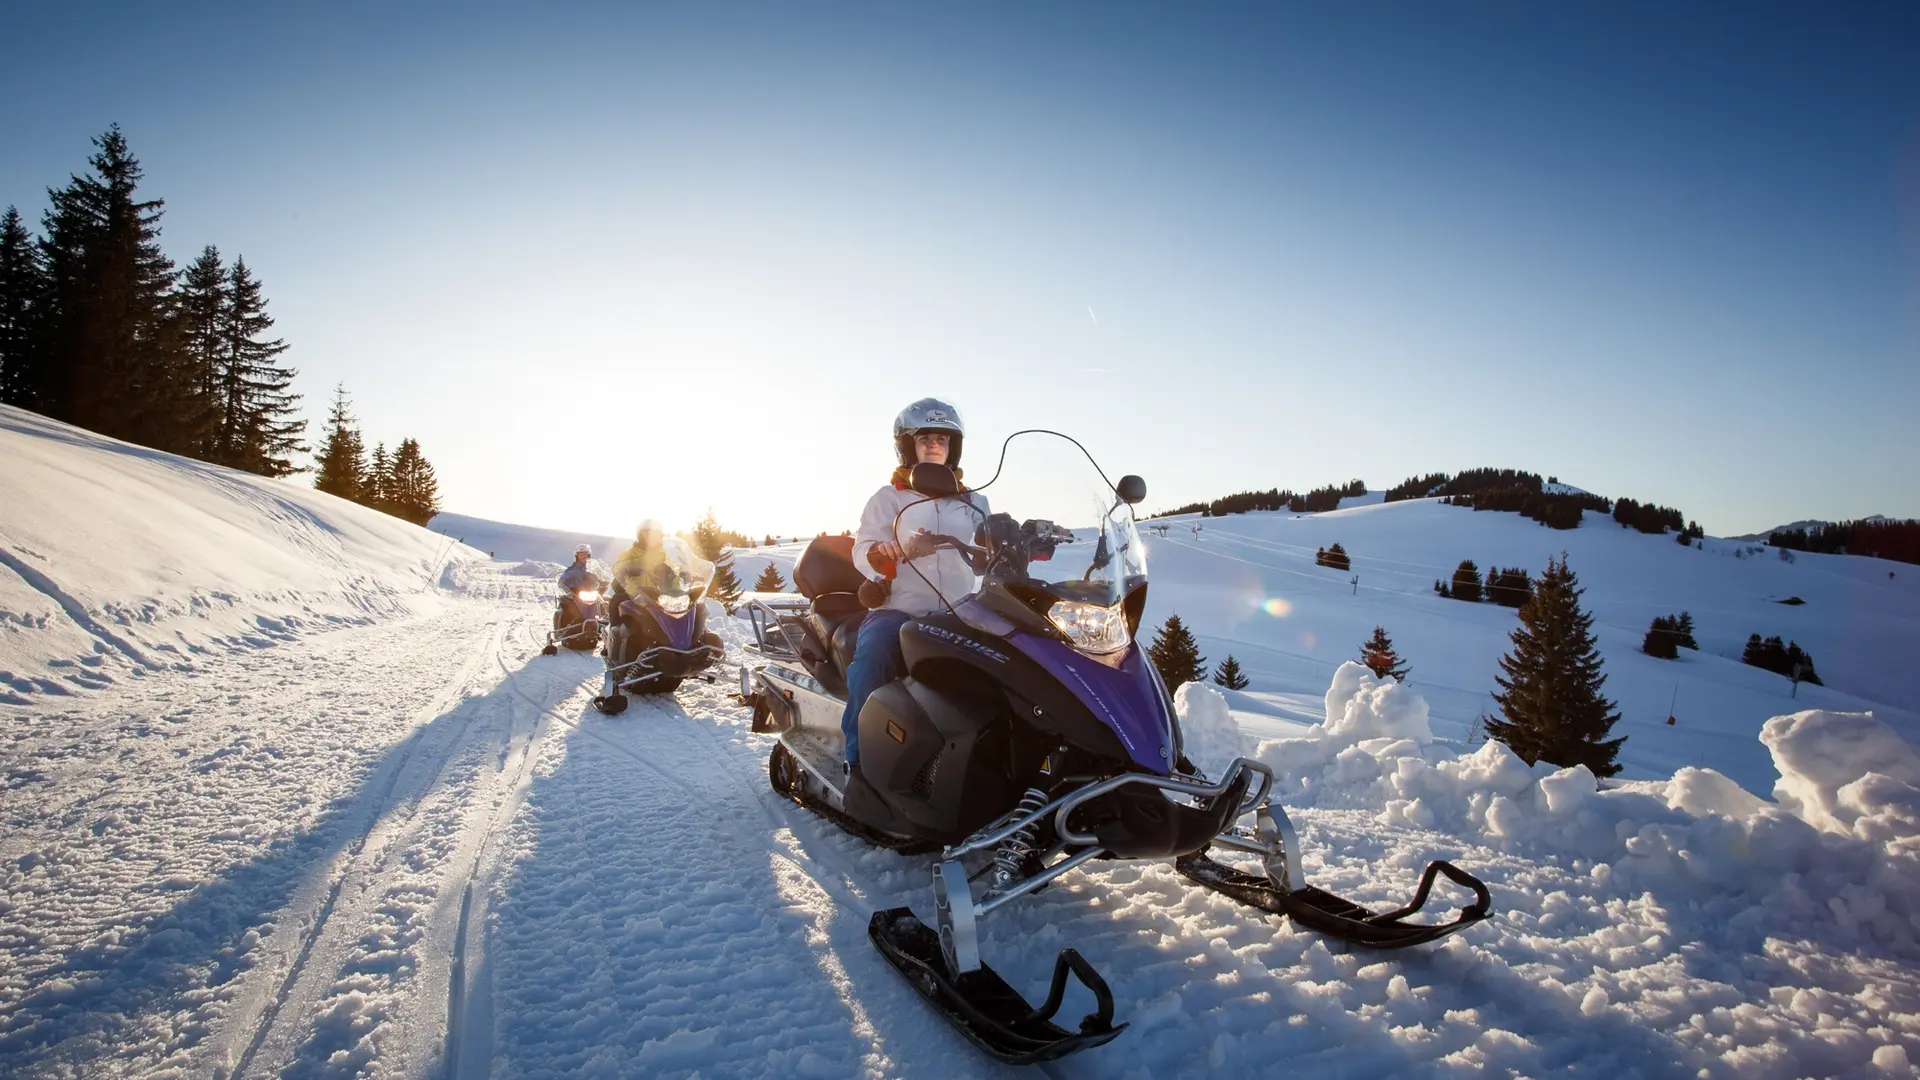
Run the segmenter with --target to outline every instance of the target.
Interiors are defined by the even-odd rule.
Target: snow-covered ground
[[[287,484],[240,477],[5,412],[4,587],[6,667],[25,682],[0,708],[0,1075],[82,1077],[1008,1076],[934,1018],[866,940],[869,913],[925,900],[929,860],[873,850],[767,790],[767,741],[728,694],[731,670],[609,719],[590,708],[599,668],[591,655],[538,656],[551,584],[514,568],[550,558],[542,540],[492,562],[434,535]],[[1244,695],[1188,686],[1179,701],[1199,757],[1251,753],[1277,766],[1313,881],[1377,905],[1403,900],[1428,858],[1447,857],[1487,881],[1497,914],[1438,946],[1385,955],[1347,949],[1189,884],[1158,863],[1099,865],[984,921],[986,956],[1017,987],[1038,998],[1057,949],[1074,945],[1106,974],[1127,1029],[1114,1043],[1046,1067],[1056,1077],[1267,1075],[1906,1076],[1920,1057],[1920,759],[1898,733],[1911,684],[1840,656],[1848,611],[1915,640],[1865,560],[1750,561],[1605,528],[1550,534],[1512,516],[1397,503],[1319,515],[1225,518],[1152,542],[1154,618],[1178,606],[1212,652],[1233,648],[1257,679]],[[1622,704],[1639,678],[1621,658],[1628,623],[1690,604],[1705,633],[1662,759],[1629,743],[1632,781],[1602,788],[1582,772],[1525,767],[1496,744],[1465,742],[1466,709],[1445,687],[1477,692],[1512,613],[1432,598],[1428,564],[1472,558],[1533,567],[1564,545],[1587,584]],[[1813,651],[1836,696],[1791,698],[1721,654],[1751,629],[1788,634]],[[1404,686],[1336,665],[1382,615],[1415,668]],[[1313,547],[1339,539],[1352,553],[1364,588],[1310,564]],[[302,621],[252,643],[229,627],[292,615]],[[743,581],[768,558],[791,565],[793,546],[741,554]],[[1746,626],[1771,610],[1827,621]],[[1808,605],[1758,607],[1788,589]],[[191,597],[231,597],[206,615]],[[71,679],[62,659],[104,678]]]

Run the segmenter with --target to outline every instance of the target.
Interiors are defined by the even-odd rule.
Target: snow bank
[[[1326,712],[1325,734],[1329,737],[1360,739],[1410,739],[1422,745],[1433,742],[1426,701],[1391,677],[1377,677],[1363,665],[1348,660],[1338,668],[1325,698]]]
[[[1234,759],[1247,755],[1246,741],[1237,721],[1232,716],[1226,699],[1219,691],[1204,683],[1188,681],[1175,691],[1175,707],[1179,716],[1184,753],[1208,778],[1220,778]]]
[[[532,559],[527,559],[503,571],[504,573],[521,576],[555,578],[566,569],[561,564]]]
[[[357,624],[412,613],[464,579],[451,567],[479,554],[401,520],[313,490],[295,480],[269,479],[113,440],[12,407],[0,409],[0,598],[0,702],[23,704],[34,697],[107,686],[122,677],[189,665],[197,653],[268,646],[310,629]]]
[[[1665,901],[1693,904],[1754,933],[1791,919],[1798,932],[1913,946],[1920,935],[1920,754],[1869,715],[1814,711],[1774,718],[1761,735],[1781,775],[1776,804],[1757,798],[1712,769],[1683,768],[1666,781],[1642,781],[1603,789],[1585,766],[1526,765],[1501,743],[1489,741],[1467,754],[1421,737],[1425,708],[1414,692],[1348,663],[1337,673],[1327,695],[1328,721],[1313,737],[1267,740],[1255,754],[1275,769],[1280,796],[1298,805],[1371,811],[1377,825],[1443,831],[1516,856],[1587,863],[1594,883],[1628,898],[1653,890]]]

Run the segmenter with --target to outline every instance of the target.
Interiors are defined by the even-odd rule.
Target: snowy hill
[[[929,858],[876,850],[768,790],[765,737],[731,694],[732,669],[609,718],[591,708],[601,666],[592,655],[540,656],[551,584],[511,565],[547,559],[556,534],[492,523],[493,562],[440,536],[305,489],[155,454],[17,413],[0,413],[0,514],[6,665],[24,685],[0,703],[0,1072],[13,1077],[978,1077],[1008,1076],[927,1009],[868,941],[871,914],[904,903],[930,919]],[[1488,883],[1494,916],[1437,946],[1383,954],[1348,948],[1186,882],[1162,862],[1093,862],[985,922],[982,946],[1011,985],[1039,1001],[1058,950],[1072,945],[1104,974],[1126,1030],[1113,1044],[1035,1070],[1057,1079],[1292,1075],[1905,1076],[1920,1052],[1920,756],[1889,727],[1913,686],[1877,665],[1911,645],[1914,604],[1867,559],[1736,557],[1742,546],[1709,540],[1705,552],[1600,524],[1555,534],[1512,516],[1415,503],[1223,518],[1150,539],[1150,619],[1179,608],[1215,659],[1232,649],[1255,676],[1246,694],[1189,684],[1176,695],[1192,751],[1206,766],[1243,752],[1273,765],[1312,880],[1380,910],[1406,900],[1428,858],[1447,858]],[[1435,598],[1430,582],[1462,557],[1533,567],[1564,547],[1590,590],[1614,691],[1629,711],[1631,781],[1600,786],[1584,771],[1525,766],[1496,743],[1462,741],[1513,612]],[[1835,686],[1789,699],[1779,680],[1720,655],[1763,615],[1813,651]],[[1706,649],[1677,663],[1629,657],[1646,617],[1692,609]],[[1337,664],[1378,621],[1414,666],[1404,686]],[[1682,679],[1680,725],[1647,730],[1640,697]],[[741,579],[798,555],[796,544],[738,553]],[[1339,540],[1362,578],[1312,566],[1314,547]],[[1091,1002],[1075,987],[1061,1012],[1070,1024]]]
[[[444,512],[435,516],[427,525],[428,530],[453,538],[498,560],[518,562],[533,561],[563,565],[569,561],[576,546],[584,542],[593,548],[594,556],[603,563],[613,560],[632,539],[512,524]]]
[[[429,608],[463,562],[479,554],[384,514],[323,494],[295,481],[273,480],[108,439],[10,406],[0,410],[0,628],[0,700],[22,705],[30,697],[104,686],[126,677],[190,665],[201,655],[268,644],[310,630],[363,623]]]
[[[1464,558],[1475,561],[1483,577],[1492,566],[1520,566],[1537,575],[1549,556],[1566,553],[1586,592],[1608,675],[1607,692],[1621,706],[1626,776],[1666,777],[1682,766],[1718,768],[1757,795],[1771,792],[1777,774],[1757,734],[1769,717],[1810,707],[1872,712],[1912,741],[1920,741],[1920,670],[1903,659],[1920,653],[1920,575],[1886,576],[1899,565],[1866,558],[1801,554],[1788,564],[1769,549],[1707,537],[1699,550],[1628,529],[1590,511],[1579,530],[1552,531],[1512,513],[1477,512],[1424,499],[1314,514],[1252,513],[1216,518],[1166,518],[1167,536],[1147,535],[1151,581],[1146,622],[1155,625],[1177,610],[1214,663],[1233,653],[1252,677],[1253,696],[1270,698],[1277,714],[1317,714],[1319,697],[1337,664],[1353,658],[1375,625],[1384,626],[1412,670],[1408,683],[1430,703],[1437,735],[1464,741],[1478,716],[1492,709],[1493,680],[1517,619],[1510,608],[1444,599],[1432,591]],[[1811,652],[1826,686],[1802,685],[1794,698],[1789,680],[1737,662],[1749,633],[1792,639]],[[1669,662],[1646,656],[1638,648],[1653,616],[1692,612],[1701,649]],[[1337,542],[1350,554],[1352,572],[1315,566],[1314,551]],[[1692,728],[1712,740],[1706,747],[1681,733]]]

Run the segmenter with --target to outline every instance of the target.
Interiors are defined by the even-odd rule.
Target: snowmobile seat
[[[821,536],[812,541],[795,564],[792,575],[796,589],[810,601],[831,593],[856,593],[865,578],[853,565],[854,538],[848,536]]]
[[[813,598],[809,610],[809,620],[823,642],[828,644],[831,657],[843,679],[851,664],[860,627],[867,610],[855,594],[848,592],[825,593]]]

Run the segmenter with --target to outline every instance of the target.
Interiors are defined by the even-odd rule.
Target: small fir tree
[[[729,615],[733,614],[743,593],[741,584],[733,568],[733,555],[731,549],[725,549],[719,558],[714,560],[714,572],[706,593],[707,598],[720,602]]]
[[[1665,659],[1676,659],[1678,655],[1677,629],[1674,620],[1664,616],[1659,616],[1654,618],[1643,640],[1642,651],[1650,656]]]
[[[754,584],[753,589],[757,592],[785,592],[787,585],[774,562],[769,561],[764,567]]]
[[[1698,651],[1699,646],[1694,636],[1694,625],[1690,612],[1682,611],[1674,621],[1675,641],[1678,646]]]
[[[314,488],[342,498],[359,501],[366,483],[368,470],[365,462],[362,439],[352,415],[344,384],[339,384],[330,407],[326,440],[315,460]]]
[[[1494,695],[1504,718],[1486,717],[1487,735],[1502,742],[1529,764],[1544,760],[1558,766],[1584,765],[1597,777],[1613,776],[1621,770],[1615,759],[1626,737],[1606,738],[1619,718],[1613,702],[1603,696],[1602,660],[1592,637],[1592,616],[1581,609],[1579,581],[1563,558],[1549,561],[1532,599],[1519,610],[1520,626],[1510,633],[1514,649],[1499,661],[1503,674],[1495,677],[1503,692]]]
[[[436,477],[432,465],[425,459],[417,442],[412,439],[403,439],[391,462],[388,493],[388,513],[423,527],[440,509]]]
[[[1216,669],[1213,676],[1214,683],[1232,690],[1245,690],[1251,683],[1243,672],[1235,657],[1230,654]]]
[[[1482,588],[1480,576],[1476,564],[1470,560],[1462,560],[1454,573],[1449,590],[1444,594],[1454,599],[1476,603],[1482,601]]]
[[[1316,555],[1316,564],[1344,571],[1351,569],[1351,560],[1343,547],[1337,542],[1328,547],[1319,549]]]
[[[294,471],[291,457],[307,449],[300,439],[306,422],[296,418],[300,395],[289,390],[297,372],[283,366],[278,358],[289,348],[282,339],[263,339],[275,322],[268,313],[260,284],[241,257],[230,270],[222,322],[221,427],[215,461],[276,478]]]
[[[378,444],[369,458],[364,480],[357,498],[362,504],[391,514],[392,462],[383,442]]]
[[[1196,639],[1176,614],[1172,614],[1162,625],[1148,651],[1167,688],[1171,691],[1188,682],[1200,681],[1206,677],[1206,658],[1199,653]]]
[[[1409,669],[1398,656],[1385,628],[1377,625],[1371,637],[1360,646],[1360,662],[1369,668],[1377,678],[1391,677],[1398,681],[1404,681]]]

